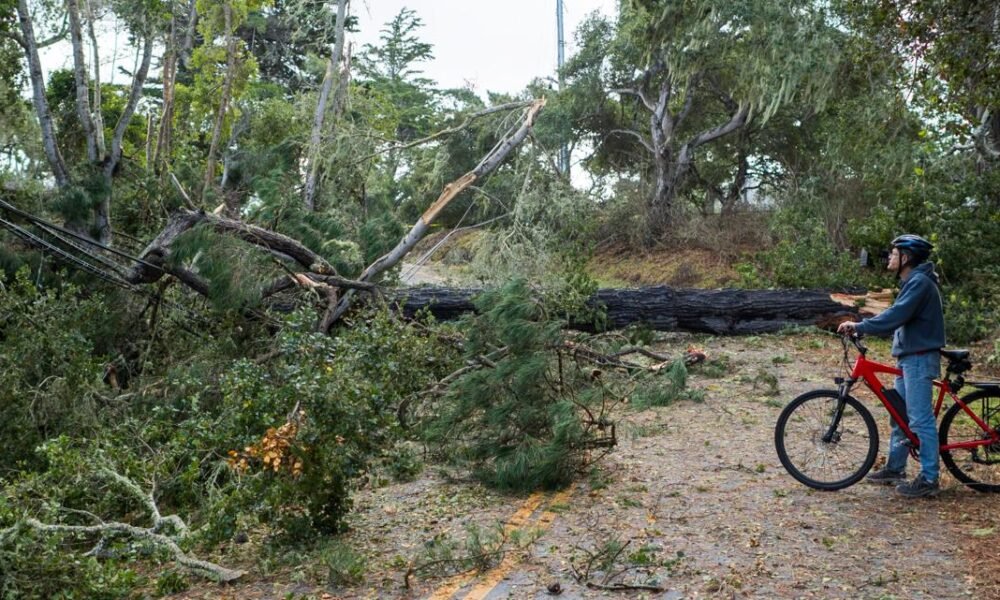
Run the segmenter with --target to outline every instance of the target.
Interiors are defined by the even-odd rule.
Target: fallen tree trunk
[[[848,317],[859,317],[858,310],[834,301],[828,291],[800,290],[675,289],[663,286],[629,289],[601,289],[590,298],[591,305],[605,309],[607,319],[604,328],[619,329],[632,325],[643,325],[659,331],[678,331],[701,332],[719,335],[736,335],[774,332],[789,326],[817,326],[829,328]],[[402,290],[396,294],[395,305],[408,317],[426,309],[439,320],[450,320],[475,310],[472,300],[481,289],[425,287]],[[595,323],[575,322],[570,326],[586,331],[596,330]]]

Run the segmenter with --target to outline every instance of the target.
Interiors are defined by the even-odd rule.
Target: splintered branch
[[[435,219],[448,204],[463,191],[495,169],[529,134],[539,113],[547,101],[543,98],[534,101],[527,109],[520,127],[512,134],[500,141],[479,163],[475,168],[456,180],[446,185],[439,197],[423,214],[395,248],[367,267],[359,278],[362,281],[372,281],[379,275],[399,263],[424,236]],[[335,322],[350,308],[353,298],[352,290],[348,290],[341,299],[332,315],[331,325]]]

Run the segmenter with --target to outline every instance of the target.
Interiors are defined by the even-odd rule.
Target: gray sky
[[[556,0],[352,0],[349,11],[359,18],[359,32],[349,35],[357,53],[365,43],[378,43],[381,28],[404,7],[412,9],[425,24],[418,34],[421,40],[433,46],[434,60],[422,65],[425,76],[436,81],[442,87],[471,87],[482,97],[488,91],[519,93],[533,77],[553,76],[556,68]],[[114,67],[123,66],[132,71],[137,51],[128,45],[127,35],[111,19],[100,25],[102,76],[105,82],[124,83]],[[616,0],[564,0],[564,23],[567,58],[574,52],[573,33],[580,22],[596,9],[609,16],[615,13]],[[68,42],[43,49],[42,60],[46,73],[58,68],[73,68]]]
[[[556,0],[352,0],[351,12],[359,18],[359,33],[352,35],[359,49],[364,43],[377,43],[380,29],[404,7],[414,10],[424,23],[420,38],[434,47],[434,61],[423,66],[424,73],[443,87],[463,87],[471,84],[478,94],[484,95],[486,91],[518,92],[534,77],[553,75],[557,66]],[[598,10],[609,16],[615,14],[616,0],[564,0],[564,25],[568,57],[573,53],[573,33],[580,22],[593,11]]]

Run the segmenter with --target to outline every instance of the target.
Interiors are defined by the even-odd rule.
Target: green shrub
[[[21,269],[10,286],[0,286],[0,341],[4,345],[0,357],[0,445],[7,465],[23,469],[39,468],[34,448],[48,438],[65,433],[85,435],[101,426],[101,412],[108,409],[101,404],[100,393],[106,389],[101,380],[107,360],[95,353],[95,339],[101,337],[112,318],[101,294],[84,297],[75,286],[67,284],[51,289],[40,289],[30,280],[27,269]]]
[[[849,253],[837,250],[830,241],[826,226],[817,218],[790,211],[776,216],[775,234],[779,239],[775,246],[757,253],[746,262],[738,264],[735,268],[741,277],[741,286],[751,288],[775,287],[788,288],[838,288],[865,285],[871,282],[873,273],[867,272],[858,265],[858,261]]]
[[[340,531],[350,506],[350,490],[369,473],[373,462],[391,450],[400,433],[395,411],[403,399],[431,384],[451,369],[447,348],[386,312],[374,312],[355,320],[353,326],[332,337],[313,332],[314,316],[303,311],[292,316],[276,342],[283,354],[264,368],[247,360],[237,361],[222,379],[223,412],[232,415],[231,464],[244,464],[242,477],[220,505],[220,517],[226,533],[237,526],[234,515],[244,512],[248,503],[253,504],[253,514],[295,540]],[[282,453],[284,461],[279,469],[263,454],[262,438],[280,439],[280,426],[290,418],[296,427]],[[253,446],[262,451],[254,455],[245,451]],[[302,413],[299,417],[290,412],[297,406]]]

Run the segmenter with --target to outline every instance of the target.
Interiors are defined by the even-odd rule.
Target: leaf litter
[[[503,551],[516,559],[488,594],[489,598],[745,598],[945,599],[971,596],[1000,597],[1000,516],[998,496],[973,492],[942,472],[942,492],[938,498],[909,501],[896,496],[891,488],[861,484],[838,492],[818,492],[801,485],[784,472],[773,449],[773,425],[784,403],[812,388],[833,387],[832,377],[840,375],[839,342],[828,334],[801,333],[729,339],[678,335],[656,346],[656,352],[681,355],[692,342],[702,347],[721,370],[692,368],[688,385],[705,391],[702,401],[685,400],[626,414],[621,442],[594,473],[574,484],[568,499],[549,509],[549,522],[538,521],[543,503],[526,525],[528,543],[512,544]],[[526,497],[500,494],[470,481],[454,481],[432,465],[416,481],[359,491],[350,530],[341,540],[366,558],[364,580],[353,587],[331,588],[319,581],[289,582],[287,572],[253,579],[226,590],[191,589],[179,598],[428,598],[450,581],[462,591],[485,576],[481,571],[445,571],[404,581],[407,569],[433,545],[447,539],[461,543],[472,526],[485,531],[507,522],[525,503]],[[888,439],[887,414],[867,392],[858,394],[876,416],[882,441]],[[608,584],[622,584],[629,592],[589,587],[579,573],[588,560],[592,575]],[[602,552],[613,541],[617,552],[614,564],[601,564]],[[875,357],[888,359],[888,350],[878,349]]]

